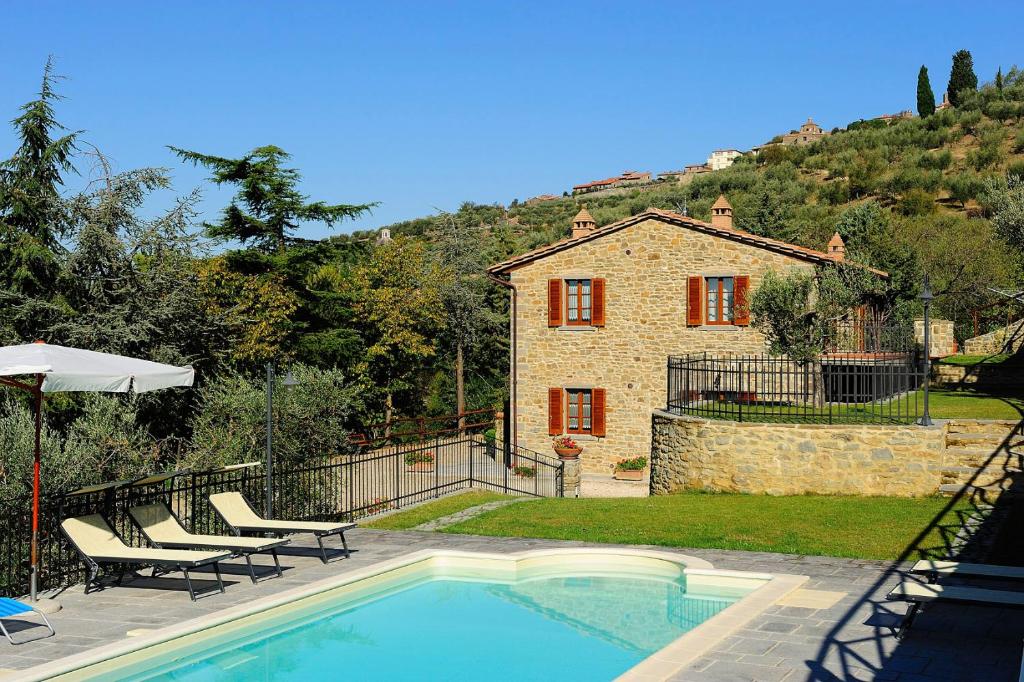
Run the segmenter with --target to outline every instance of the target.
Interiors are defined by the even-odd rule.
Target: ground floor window
[[[566,431],[571,434],[592,434],[592,391],[588,389],[567,389],[567,410]]]

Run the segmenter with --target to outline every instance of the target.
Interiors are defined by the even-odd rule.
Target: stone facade
[[[652,494],[664,494],[686,489],[778,495],[815,494],[852,494],[898,496],[919,496],[955,492],[974,477],[974,485],[999,485],[1004,490],[1011,473],[999,469],[1004,462],[998,453],[1018,427],[1016,422],[957,420],[930,427],[909,426],[814,425],[746,423],[702,419],[655,412],[652,423]]]
[[[520,445],[542,453],[551,453],[547,404],[549,388],[604,388],[606,392],[606,436],[577,438],[584,449],[581,459],[583,473],[611,473],[616,460],[649,453],[651,443],[650,414],[666,404],[666,364],[668,355],[705,351],[715,352],[764,353],[764,337],[748,326],[687,326],[687,277],[749,275],[751,293],[767,271],[813,270],[813,264],[804,259],[651,218],[515,267],[510,272],[510,280],[517,290],[517,363],[518,383],[516,420]],[[605,278],[605,325],[601,327],[548,327],[548,279]]]
[[[958,349],[954,333],[954,325],[953,321],[930,318],[929,343],[931,347],[930,357],[935,358],[945,357],[956,353]],[[924,319],[914,319],[915,342],[923,349],[924,343]]]

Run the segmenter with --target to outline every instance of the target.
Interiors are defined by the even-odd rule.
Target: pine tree
[[[947,90],[950,103],[954,106],[960,106],[960,93],[965,90],[976,91],[978,80],[973,68],[973,59],[971,53],[967,50],[960,50],[953,55],[951,72]]]
[[[5,341],[32,340],[39,337],[54,312],[51,308],[59,266],[58,257],[64,250],[59,241],[64,229],[59,192],[65,173],[74,172],[73,161],[77,133],[69,132],[54,138],[55,132],[67,130],[55,120],[54,103],[61,99],[53,87],[58,78],[53,72],[53,63],[51,58],[46,64],[38,97],[23,105],[20,115],[12,121],[21,144],[10,158],[0,163],[0,303],[6,310],[3,322]]]
[[[330,205],[323,202],[308,202],[309,197],[301,194],[297,189],[302,177],[296,169],[281,167],[290,155],[275,145],[257,147],[241,159],[231,159],[203,154],[174,147],[168,147],[182,159],[209,168],[213,171],[212,181],[216,184],[233,184],[239,188],[230,205],[224,209],[220,222],[204,224],[208,236],[220,240],[238,240],[244,244],[253,243],[257,248],[267,251],[283,252],[295,229],[304,221],[324,222],[329,226],[348,218],[356,218],[369,210],[377,204],[351,205]]]
[[[922,65],[919,71],[917,87],[917,110],[920,117],[925,118],[932,115],[935,110],[935,99],[926,66]]]

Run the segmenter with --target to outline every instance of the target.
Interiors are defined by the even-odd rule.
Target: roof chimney
[[[838,232],[835,233],[828,243],[827,248],[827,253],[830,258],[837,261],[844,261],[845,257],[845,245],[843,240]]]
[[[596,227],[595,221],[584,205],[576,216],[574,217],[572,227],[572,238],[578,238],[586,235],[593,231]]]
[[[718,227],[726,229],[732,229],[733,225],[733,208],[722,194],[711,207],[711,223],[713,227]]]

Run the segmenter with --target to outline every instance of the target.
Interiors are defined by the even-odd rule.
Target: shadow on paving
[[[914,579],[905,572],[914,561],[925,558],[954,560],[965,562],[1024,566],[1024,545],[1021,541],[1024,521],[1024,427],[1023,419],[973,474],[966,484],[915,538],[881,577],[863,592],[864,596],[840,616],[822,643],[815,659],[807,661],[807,681],[872,680],[984,680],[988,682],[1018,679],[1024,635],[1024,610],[949,603],[935,603],[924,606],[903,639],[896,640],[893,628],[899,624],[909,605],[904,602],[888,602],[884,596],[903,579]],[[974,585],[993,588],[1024,589],[1023,585],[975,581]],[[972,487],[983,482],[1004,493]],[[991,481],[988,476],[997,469],[1001,480]],[[873,634],[865,638],[863,624],[872,628]],[[933,531],[938,531],[939,543],[933,543]],[[984,481],[978,481],[987,467]]]

